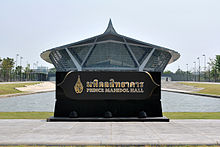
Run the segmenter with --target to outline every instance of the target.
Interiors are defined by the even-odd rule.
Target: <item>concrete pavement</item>
[[[46,122],[46,120],[15,119],[0,119],[0,145],[15,145],[19,144],[26,145],[151,145],[159,144],[168,145],[193,144],[199,145],[208,144],[208,145],[212,144],[219,145],[220,143],[220,120],[172,120],[169,122]]]
[[[182,81],[161,81],[161,90],[164,91],[179,93],[194,95],[204,96],[216,98],[220,98],[220,96],[218,95],[211,94],[195,93],[203,89],[205,88],[200,88],[192,86],[181,84],[179,83]],[[220,83],[208,82],[200,82],[184,81],[182,82],[188,83],[192,83],[209,84],[214,84],[219,85]]]
[[[34,93],[33,92],[37,93],[38,92],[42,92],[55,91],[55,83],[53,82],[47,81],[43,81],[45,82],[38,83],[40,84],[28,85],[24,87],[20,87],[16,88],[18,90],[24,92],[30,92]]]
[[[55,82],[53,81],[34,81],[35,82],[40,82],[39,84],[29,85],[28,85],[24,87],[19,87],[14,89],[16,89],[23,92],[19,93],[9,94],[4,95],[0,95],[0,98],[14,97],[17,96],[26,95],[38,93],[42,93],[46,92],[55,91]],[[26,83],[32,83],[33,81],[30,82],[31,81],[26,81],[24,82],[0,82],[0,87],[2,83],[3,84],[9,84]]]

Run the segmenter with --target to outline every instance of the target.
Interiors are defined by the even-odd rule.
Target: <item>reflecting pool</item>
[[[184,94],[169,92],[162,91],[162,108],[163,112],[220,112],[220,99],[203,96],[199,96]],[[7,112],[36,111],[45,111],[52,112],[54,111],[55,101],[55,92],[49,92],[45,93],[40,93],[36,94],[19,96],[7,98],[0,98],[0,112]]]

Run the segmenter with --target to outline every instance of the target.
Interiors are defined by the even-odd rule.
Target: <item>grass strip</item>
[[[212,84],[198,83],[192,83],[180,82],[180,84],[188,85],[189,86],[193,86],[197,88],[205,88],[199,91],[195,92],[194,93],[208,94],[215,95],[219,95],[220,97],[220,84]]]
[[[50,117],[53,116],[53,112],[0,112],[0,119],[45,119]]]
[[[0,84],[0,95],[12,94],[19,93],[23,93],[23,92],[16,89],[14,88],[23,87],[24,87],[28,85],[33,85],[41,83],[39,82],[34,82],[32,83],[22,83],[8,84]]]
[[[220,112],[165,112],[162,114],[170,119],[220,119]]]
[[[162,114],[170,119],[220,119],[220,112],[165,112]],[[0,119],[45,119],[50,117],[53,116],[53,112],[0,112]]]

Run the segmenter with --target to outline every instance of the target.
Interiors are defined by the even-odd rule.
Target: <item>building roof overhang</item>
[[[113,41],[116,42],[125,44],[126,43],[139,46],[150,48],[155,48],[156,50],[160,50],[168,52],[171,54],[171,58],[168,63],[169,64],[179,59],[180,55],[179,53],[171,49],[159,46],[141,41],[125,36],[118,34],[115,30],[112,24],[111,18],[110,20],[107,28],[103,34],[99,35],[86,39],[72,43],[65,45],[57,47],[50,49],[47,50],[41,53],[41,58],[50,63],[52,63],[52,62],[49,57],[49,56],[52,51],[65,49],[67,48],[88,45],[93,45],[98,43],[109,42]],[[117,41],[116,41],[109,39],[107,39],[103,41],[97,41],[99,37],[100,38],[107,36],[108,35],[112,35],[116,37],[123,38],[121,39],[125,41]],[[125,42],[128,40],[129,40],[133,43]]]

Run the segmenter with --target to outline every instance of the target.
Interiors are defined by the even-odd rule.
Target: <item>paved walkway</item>
[[[0,145],[11,145],[15,144],[32,145],[86,145],[101,145],[127,145],[136,144],[134,145],[165,144],[169,145],[173,144],[177,145],[182,144],[220,144],[220,120],[171,120],[171,122],[102,122],[47,122],[44,120],[26,120],[22,119],[12,120],[2,119],[0,122]]]
[[[180,85],[179,81],[171,81],[167,82],[165,81],[161,81],[161,88],[163,89],[167,89],[172,90],[188,92],[190,93],[202,90],[204,88],[199,88],[192,86],[181,84]]]
[[[220,96],[218,95],[209,94],[195,93],[196,92],[201,90],[205,88],[199,88],[192,86],[181,84],[179,83],[182,81],[171,81],[167,82],[165,81],[161,81],[161,89],[162,91],[166,91],[180,93],[195,95],[205,96],[217,98],[220,98]],[[188,81],[190,82],[184,81],[186,83],[196,83],[213,84],[220,84],[220,83],[208,82],[196,82]]]
[[[23,87],[14,88],[20,91],[22,91],[22,93],[16,93],[12,94],[0,95],[0,98],[13,97],[15,96],[26,95],[38,93],[49,92],[51,91],[55,91],[55,82],[53,81],[28,81],[24,82],[0,82],[0,87],[2,83],[3,84],[8,84],[21,83],[25,83],[40,82],[39,84],[29,85],[28,85],[24,87]]]
[[[15,88],[17,89],[17,90],[25,92],[33,92],[31,93],[35,92],[33,93],[41,92],[54,91],[55,89],[55,83],[53,82],[46,81],[44,82],[40,82],[42,83],[32,85],[28,85],[24,87]]]

